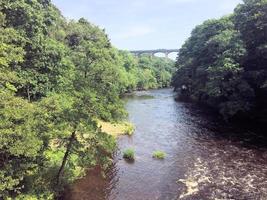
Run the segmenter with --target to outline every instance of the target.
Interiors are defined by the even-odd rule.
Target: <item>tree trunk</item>
[[[30,92],[29,86],[27,84],[27,93],[28,101],[30,102],[31,101]]]
[[[57,175],[57,185],[61,184],[60,183],[60,181],[62,174],[63,174],[66,163],[71,150],[73,142],[75,141],[76,135],[76,131],[74,131],[71,135],[69,139],[69,142],[67,146],[65,154],[63,158],[62,163]]]

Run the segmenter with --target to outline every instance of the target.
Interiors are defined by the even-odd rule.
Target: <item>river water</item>
[[[126,107],[129,113],[129,120],[135,125],[136,129],[133,136],[123,136],[118,139],[118,151],[114,157],[114,164],[108,172],[106,179],[102,178],[100,170],[96,169],[88,173],[86,177],[78,181],[70,188],[65,196],[67,200],[170,200],[180,199],[185,200],[233,199],[238,200],[267,200],[267,139],[259,135],[264,135],[264,129],[254,130],[229,126],[223,123],[212,113],[189,103],[175,102],[174,95],[171,89],[163,89],[135,93],[134,95],[127,97]],[[130,163],[122,159],[122,151],[129,147],[135,149],[136,162]],[[164,160],[158,160],[151,158],[154,150],[163,150],[167,155]]]

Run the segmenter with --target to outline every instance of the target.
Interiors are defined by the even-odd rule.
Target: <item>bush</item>
[[[125,134],[130,136],[133,135],[133,134],[135,130],[135,128],[133,124],[126,122],[125,121],[124,126],[125,126],[124,133]]]
[[[155,151],[154,150],[153,155],[152,157],[158,159],[164,159],[166,155],[166,153],[162,151]]]
[[[135,159],[134,154],[134,149],[130,148],[123,151],[123,158],[124,158],[128,160],[134,160]]]

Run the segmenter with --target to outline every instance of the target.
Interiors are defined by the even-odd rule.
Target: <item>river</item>
[[[68,200],[172,200],[180,199],[185,200],[233,199],[238,200],[267,200],[267,139],[247,128],[239,128],[225,124],[211,112],[192,104],[174,101],[174,93],[169,89],[137,92],[131,96],[127,97],[126,107],[129,114],[129,120],[137,127],[133,136],[121,136],[118,140],[118,151],[114,157],[114,164],[108,172],[106,179],[102,178],[99,168],[90,172],[87,176],[75,183],[64,197]],[[136,158],[134,163],[126,162],[122,157],[122,151],[130,147],[134,148]],[[151,157],[154,150],[161,150],[167,153],[165,160],[156,160]],[[260,128],[256,131],[267,131]]]

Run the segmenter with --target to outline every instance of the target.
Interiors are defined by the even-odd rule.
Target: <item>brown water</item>
[[[267,200],[267,139],[248,129],[243,129],[223,124],[220,119],[215,118],[213,114],[188,103],[174,102],[174,95],[170,89],[139,92],[128,98],[126,106],[129,113],[129,119],[137,129],[132,137],[123,136],[118,140],[119,148],[114,160],[114,164],[109,171],[106,179],[101,178],[101,173],[99,169],[89,172],[87,176],[73,185],[65,195],[65,199],[72,200],[172,200],[180,199],[187,200],[231,199],[240,200]],[[130,147],[134,148],[136,153],[136,159],[134,163],[129,163],[122,159],[122,150]],[[151,153],[156,150],[163,150],[168,154],[164,160],[154,160]],[[260,129],[256,131],[266,131]]]

